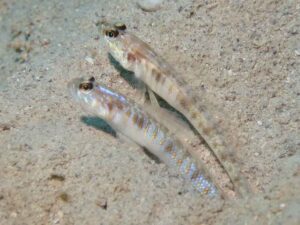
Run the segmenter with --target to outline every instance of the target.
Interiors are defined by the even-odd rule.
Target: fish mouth
[[[68,83],[68,89],[70,94],[74,100],[78,100],[78,93],[79,85],[85,80],[82,78],[76,78],[72,80]]]

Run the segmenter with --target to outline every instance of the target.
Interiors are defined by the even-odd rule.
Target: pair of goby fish
[[[120,23],[112,24],[105,22],[101,22],[101,32],[108,45],[110,54],[126,69],[133,72],[138,79],[145,83],[149,91],[153,91],[186,117],[206,142],[225,169],[232,183],[237,194],[242,196],[248,194],[248,185],[241,175],[239,168],[239,164],[232,155],[233,150],[229,144],[222,138],[222,134],[217,125],[209,115],[204,106],[197,103],[196,98],[191,95],[187,90],[187,86],[183,78],[177,75],[169,64],[158,55],[151,47],[134,35],[127,31],[126,25]],[[203,165],[199,160],[193,161],[192,157],[188,152],[183,150],[183,145],[180,140],[169,131],[167,127],[163,126],[149,114],[136,104],[127,99],[122,95],[109,89],[102,85],[95,83],[94,79],[87,80],[81,79],[77,79],[70,83],[70,85],[74,97],[81,102],[83,106],[108,122],[112,127],[121,132],[139,144],[145,147],[167,164],[178,169],[183,176],[191,181],[193,186],[198,190],[212,195],[216,195],[216,187],[212,183],[206,173]]]

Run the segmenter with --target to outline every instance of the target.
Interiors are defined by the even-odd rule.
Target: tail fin
[[[224,124],[211,116],[211,114],[208,114],[208,109],[202,104],[193,104],[189,109],[188,118],[193,125],[202,137],[218,159],[220,163],[224,168],[228,175],[238,195],[243,196],[248,195],[250,190],[248,184],[246,180],[242,175],[240,170],[241,166],[240,162],[237,158],[234,146],[234,141],[230,142],[229,137],[222,128]]]

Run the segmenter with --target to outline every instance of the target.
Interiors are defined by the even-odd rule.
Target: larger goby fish
[[[189,88],[184,79],[175,72],[172,67],[147,44],[131,33],[126,30],[126,25],[120,23],[112,24],[105,22],[101,22],[101,31],[109,47],[109,53],[126,69],[134,72],[135,76],[142,81],[153,91],[161,97],[186,117],[203,138],[223,166],[234,186],[234,190],[240,195],[245,195],[250,191],[247,183],[240,172],[240,166],[238,160],[236,160],[233,147],[229,144],[229,140],[225,140],[222,136],[222,132],[218,124],[209,113],[204,105],[199,104],[197,97],[189,92]]]
[[[201,161],[195,161],[188,151],[184,150],[182,143],[165,127],[158,122],[138,105],[124,96],[96,82],[93,77],[89,79],[78,78],[71,81],[68,86],[72,96],[86,111],[106,121],[115,131],[123,134],[141,146],[145,147],[149,151],[170,167],[174,169],[180,174],[199,192],[213,196],[218,196],[217,187],[211,182]]]

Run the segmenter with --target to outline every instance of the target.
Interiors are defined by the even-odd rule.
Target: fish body
[[[162,161],[175,170],[191,183],[192,186],[199,192],[207,194],[210,196],[218,196],[217,188],[210,180],[204,168],[204,164],[198,161],[196,162],[189,153],[185,151],[180,141],[176,137],[171,134],[167,128],[163,126],[158,122],[139,106],[135,103],[129,100],[124,96],[106,87],[95,82],[93,78],[87,80],[83,78],[77,78],[70,82],[68,86],[72,96],[84,109],[94,115],[99,117],[107,122],[112,128],[126,136],[141,146],[147,148],[150,152],[158,157]]]
[[[240,175],[239,165],[237,161],[234,157],[234,150],[222,136],[222,132],[217,124],[208,112],[205,106],[198,103],[196,97],[189,92],[188,86],[184,79],[175,72],[172,67],[147,44],[127,30],[125,25],[116,24],[102,23],[102,32],[109,47],[109,53],[126,69],[134,72],[135,76],[142,81],[153,91],[161,97],[186,117],[206,142],[224,168],[233,184],[235,190],[238,194],[243,195],[248,193],[248,185],[244,178]]]

